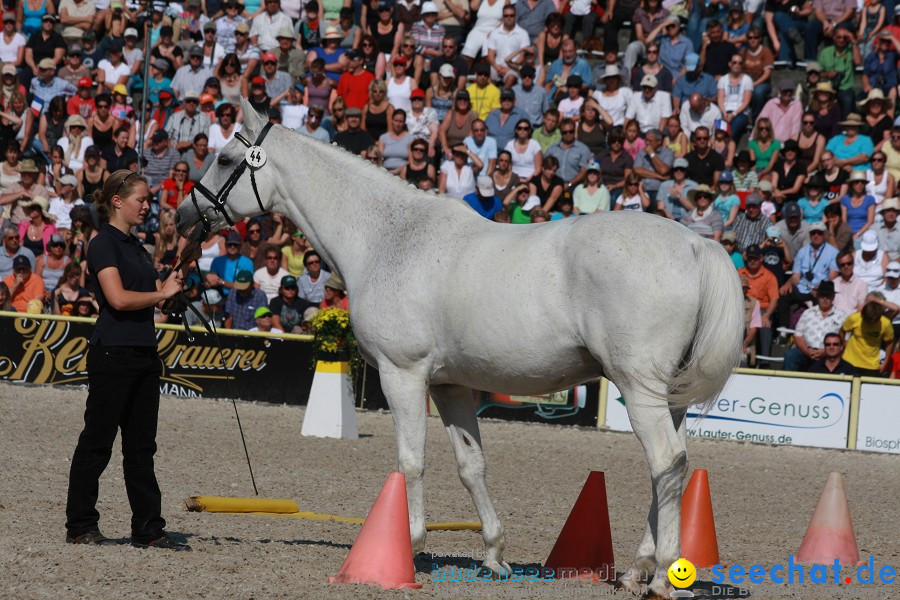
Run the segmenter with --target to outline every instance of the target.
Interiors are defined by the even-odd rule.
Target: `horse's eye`
[[[218,158],[218,164],[221,166],[228,166],[232,163],[231,159],[223,155]]]

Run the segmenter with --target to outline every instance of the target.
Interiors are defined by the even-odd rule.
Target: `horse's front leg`
[[[482,566],[498,573],[502,572],[511,573],[511,568],[503,559],[503,552],[505,548],[505,537],[503,529],[490,498],[485,479],[485,463],[480,435],[474,408],[474,402],[471,389],[460,386],[443,385],[430,387],[433,401],[437,407],[450,439],[457,462],[460,479],[471,495],[482,525],[482,532],[485,545],[485,557]]]
[[[427,415],[426,385],[423,377],[416,373],[393,368],[380,367],[380,377],[382,389],[385,394],[394,422],[397,441],[399,469],[405,474],[411,539],[413,553],[424,551],[426,534],[424,510],[424,470]]]

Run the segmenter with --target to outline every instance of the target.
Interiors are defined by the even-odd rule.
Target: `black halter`
[[[202,229],[194,232],[191,238],[195,238],[198,231],[203,236],[194,241],[205,240],[211,231],[211,224],[205,212],[201,212],[196,196],[198,190],[212,204],[215,211],[221,213],[230,227],[235,225],[225,209],[229,193],[247,168],[250,168],[251,185],[261,212],[266,212],[259,194],[255,178],[255,173],[260,167],[255,168],[248,163],[246,154],[244,158],[228,179],[218,194],[214,194],[199,182],[194,185],[191,194],[192,201],[202,225]],[[268,121],[254,143],[252,144],[239,133],[235,132],[234,137],[249,148],[261,146],[273,124]]]

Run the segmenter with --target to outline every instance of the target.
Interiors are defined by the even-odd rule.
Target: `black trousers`
[[[85,422],[71,463],[66,514],[66,527],[70,535],[77,536],[99,526],[99,514],[96,507],[100,477],[109,462],[117,432],[121,428],[124,478],[132,515],[132,539],[143,544],[161,535],[166,523],[161,515],[161,494],[154,472],[154,461],[159,403],[159,382],[161,366],[156,347],[105,347],[91,346],[88,356],[89,390],[84,418]]]

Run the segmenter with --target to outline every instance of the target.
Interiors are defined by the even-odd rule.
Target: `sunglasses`
[[[273,65],[277,64],[277,61],[273,61],[269,60],[267,61],[263,61],[263,65]]]
[[[852,260],[851,262],[842,262],[838,263],[839,268],[840,267],[843,267],[852,266],[853,264]]]
[[[248,229],[248,233],[251,234],[256,234],[261,233],[261,230],[259,229]]]
[[[306,262],[306,266],[308,266],[316,264],[320,264],[322,262],[319,260],[313,260]]]
[[[576,130],[572,129],[567,129],[569,130],[560,130],[561,132],[561,134],[565,135],[574,134]]]
[[[882,157],[873,157],[871,160],[871,162],[885,162],[886,159]]]
[[[839,343],[830,343],[826,342],[825,344],[824,342],[824,347],[840,347],[841,344]]]
[[[514,129],[517,131],[530,131],[530,127],[524,126],[518,126]]]
[[[190,172],[186,169],[174,169],[173,172],[178,173],[187,173]]]
[[[802,121],[803,126],[804,125],[814,125],[815,123],[815,121],[809,120],[806,120]]]
[[[698,141],[705,141],[709,140],[709,136],[695,136],[695,140]]]

